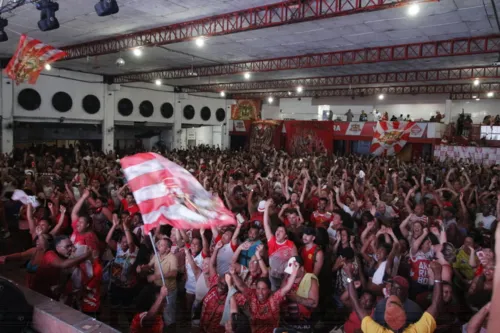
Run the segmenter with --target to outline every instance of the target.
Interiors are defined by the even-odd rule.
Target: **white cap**
[[[289,274],[289,275],[292,274],[294,263],[296,262],[296,258],[295,257],[291,257],[288,261],[287,266],[284,271],[284,273]]]
[[[266,205],[266,201],[264,200],[263,200],[259,202],[258,209],[257,208],[258,212],[259,212],[263,213],[265,210]]]

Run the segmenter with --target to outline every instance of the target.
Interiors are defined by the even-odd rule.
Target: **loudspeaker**
[[[33,308],[27,301],[23,292],[12,283],[4,278],[0,278],[0,332],[5,333],[18,333],[25,332],[31,325],[33,317]]]

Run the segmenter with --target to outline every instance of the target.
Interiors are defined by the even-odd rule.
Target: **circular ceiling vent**
[[[29,111],[33,111],[39,108],[41,104],[41,98],[39,93],[35,90],[30,88],[26,88],[21,91],[18,95],[18,104],[24,109]]]
[[[202,120],[207,121],[211,118],[211,111],[209,107],[203,107],[200,112],[200,117],[201,115]]]
[[[82,106],[85,112],[89,114],[96,114],[100,109],[101,105],[99,99],[94,95],[88,95],[83,98],[82,102]]]
[[[216,119],[220,122],[224,121],[225,119],[226,113],[224,109],[222,108],[220,108],[216,110]]]
[[[68,93],[64,92],[58,92],[53,95],[52,100],[52,104],[55,109],[60,112],[68,112],[72,107],[72,99],[70,95]]]
[[[163,103],[160,110],[163,117],[167,119],[171,118],[173,115],[173,111],[174,113],[173,107],[171,103],[165,102],[167,103]]]
[[[195,114],[195,110],[193,106],[191,105],[186,105],[183,110],[184,118],[188,120],[189,120],[193,119]]]
[[[126,117],[127,116],[131,115],[133,110],[133,105],[132,101],[126,98],[123,98],[119,100],[118,105],[118,111],[120,114],[121,115]]]
[[[146,100],[147,101],[143,101],[139,106],[139,111],[142,116],[147,117],[151,117],[154,111],[154,107],[152,103],[150,101]]]

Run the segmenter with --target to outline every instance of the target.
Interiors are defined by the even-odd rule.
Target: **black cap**
[[[316,229],[311,227],[306,227],[305,229],[304,227],[303,234],[308,235],[316,236]]]

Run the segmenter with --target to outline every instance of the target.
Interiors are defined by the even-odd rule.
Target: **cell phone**
[[[236,216],[237,220],[239,224],[243,224],[245,221],[245,220],[241,214],[239,212]]]

